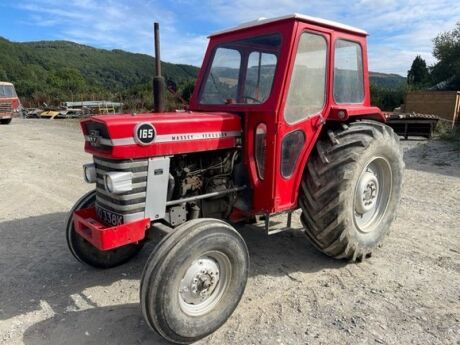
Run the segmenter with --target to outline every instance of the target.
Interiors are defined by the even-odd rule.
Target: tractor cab
[[[343,122],[354,116],[384,120],[380,109],[370,106],[370,99],[365,31],[339,23],[297,14],[271,19],[261,19],[243,24],[237,27],[212,34],[189,108],[196,111],[223,111],[241,114],[243,123],[244,158],[247,166],[253,193],[253,208],[259,213],[270,213],[288,210],[296,207],[300,182],[307,159],[326,121]]]

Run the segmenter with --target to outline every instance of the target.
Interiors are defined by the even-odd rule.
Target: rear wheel
[[[8,118],[10,119],[1,119],[0,122],[1,124],[5,124],[6,125],[11,123],[12,119],[13,118]]]
[[[379,122],[365,120],[352,123],[339,130],[329,132],[327,138],[319,140],[309,162],[303,178],[301,190],[299,194],[299,203],[302,209],[302,221],[306,229],[305,234],[312,244],[322,252],[334,258],[360,259],[368,255],[380,244],[387,233],[396,213],[400,198],[404,165],[399,147],[399,140],[391,128]]]
[[[77,210],[94,206],[96,198],[95,191],[90,191],[78,200],[69,213],[66,222],[66,235],[68,247],[75,258],[81,262],[97,268],[111,268],[122,264],[128,261],[141,251],[143,244],[130,244],[115,249],[104,251],[99,250],[77,233],[76,233],[73,222],[73,213]]]
[[[225,222],[213,219],[197,219],[184,223],[162,240],[146,263],[141,280],[140,299],[144,316],[148,325],[166,339],[176,343],[191,343],[208,335],[220,327],[232,313],[238,304],[244,291],[248,274],[249,257],[246,245],[240,234]]]

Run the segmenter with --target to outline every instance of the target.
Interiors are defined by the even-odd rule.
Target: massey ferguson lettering
[[[193,134],[186,134],[184,135],[174,135],[171,137],[171,141],[180,141],[189,140],[193,140],[195,139]]]
[[[228,133],[226,132],[213,132],[209,133],[200,133],[190,134],[172,135],[171,137],[171,141],[184,141],[191,140],[210,139],[214,139],[219,138],[228,137]]]

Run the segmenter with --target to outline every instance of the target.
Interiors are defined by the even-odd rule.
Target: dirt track
[[[259,229],[250,226],[240,229],[250,249],[251,260],[250,279],[241,303],[231,318],[219,331],[199,343],[208,344],[460,344],[460,155],[443,142],[407,141],[403,143],[407,171],[400,210],[386,244],[364,263],[354,264],[332,260],[317,252],[303,237],[298,230],[267,237]],[[0,127],[0,344],[164,344],[163,340],[149,330],[144,323],[138,304],[138,287],[143,265],[154,246],[147,246],[139,256],[124,266],[106,271],[90,269],[76,262],[67,250],[63,229],[64,218],[75,200],[91,187],[83,182],[81,165],[92,158],[83,152],[83,141],[76,122],[31,120],[16,120],[9,126]],[[300,228],[297,216],[293,228]]]

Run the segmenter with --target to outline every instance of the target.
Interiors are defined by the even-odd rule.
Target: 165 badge
[[[147,145],[151,144],[154,140],[156,136],[156,131],[153,125],[149,123],[140,123],[135,127],[134,134],[134,138],[137,143],[141,145]]]

